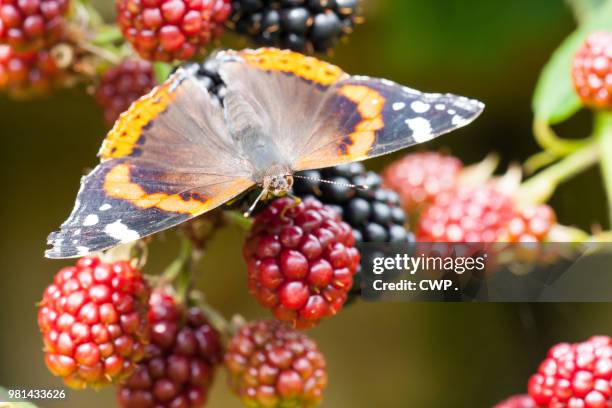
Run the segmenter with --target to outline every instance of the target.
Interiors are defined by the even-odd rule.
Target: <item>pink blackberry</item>
[[[52,284],[45,290],[38,312],[38,324],[43,336],[46,365],[53,374],[62,377],[67,385],[73,388],[98,387],[123,380],[130,375],[138,361],[143,357],[145,344],[147,340],[147,320],[145,315],[149,292],[142,275],[126,262],[105,263],[94,257],[79,259],[76,266],[62,268],[56,275]]]
[[[411,214],[417,213],[427,205],[433,202],[438,195],[452,190],[458,186],[460,173],[463,168],[463,164],[458,158],[436,152],[429,151],[408,154],[388,166],[383,172],[384,186],[398,192],[405,211]]]
[[[612,339],[607,336],[595,336],[584,342],[575,344],[561,343],[556,345],[549,350],[547,358],[540,364],[538,372],[531,377],[528,384],[528,392],[539,408],[609,408],[612,404],[611,388],[612,384]]]
[[[327,384],[326,362],[316,343],[302,333],[292,329],[277,321],[269,320],[253,322],[244,325],[229,343],[225,356],[225,365],[228,371],[230,386],[247,407],[270,408],[292,407],[313,408],[319,405]]]

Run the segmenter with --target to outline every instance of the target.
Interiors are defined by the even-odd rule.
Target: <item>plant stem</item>
[[[599,160],[599,145],[596,143],[590,143],[532,177],[522,184],[518,192],[517,197],[518,200],[525,203],[539,203],[546,202],[552,195],[559,184],[593,166]]]
[[[185,237],[181,237],[181,245],[178,257],[168,266],[164,272],[162,281],[165,283],[173,283],[178,300],[182,303],[187,302],[189,291],[191,290],[193,274],[193,268],[196,256],[191,241]]]
[[[230,211],[224,211],[223,214],[226,220],[230,221],[233,224],[245,231],[249,231],[253,223],[253,220],[244,216],[244,215],[237,211],[228,210]]]
[[[608,199],[609,221],[612,225],[612,113],[608,112],[598,112],[595,117],[595,134],[598,140],[598,144],[600,151],[600,165],[604,182],[604,185]]]
[[[566,156],[579,149],[589,142],[586,140],[571,140],[560,138],[545,120],[535,118],[533,125],[533,130],[536,140],[541,147],[548,152],[557,156]]]

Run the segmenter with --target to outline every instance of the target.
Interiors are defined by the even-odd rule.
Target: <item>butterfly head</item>
[[[293,176],[286,174],[276,174],[274,175],[268,175],[264,177],[263,182],[263,189],[274,196],[282,196],[289,192],[293,185]]]

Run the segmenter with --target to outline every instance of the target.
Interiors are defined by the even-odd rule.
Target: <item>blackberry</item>
[[[381,187],[382,181],[380,176],[371,171],[367,172],[362,163],[350,163],[320,170],[311,170],[298,173],[297,175],[305,178],[296,177],[294,183],[294,193],[303,198],[314,196],[325,204],[333,208],[341,214],[343,220],[352,227],[357,248],[363,251],[363,244],[368,242],[401,244],[408,247],[415,242],[414,235],[404,227],[407,223],[407,217],[401,207],[399,197],[394,191]],[[361,291],[361,267],[354,278],[354,285],[348,297],[352,298],[359,295]],[[353,187],[348,184],[368,186],[367,190]]]
[[[231,13],[230,0],[165,0],[161,1],[151,0],[116,0],[118,24],[127,40],[144,60],[171,62],[175,60],[185,60],[190,58],[207,45],[222,34],[224,23]]]
[[[298,204],[292,198],[284,197],[273,201],[257,216],[243,247],[243,254],[248,266],[249,289],[261,305],[272,310],[277,319],[291,323],[296,328],[303,329],[314,327],[323,318],[332,316],[338,313],[346,301],[350,290],[353,286],[353,277],[359,267],[360,253],[354,246],[354,240],[350,226],[341,220],[339,214],[313,198],[309,198]]]
[[[88,257],[79,259],[75,266],[64,267],[55,275],[53,283],[46,288],[38,312],[38,325],[43,336],[46,365],[53,374],[63,378],[65,383],[72,388],[84,388],[89,385],[96,388],[123,380],[132,373],[137,362],[142,359],[148,335],[148,323],[146,317],[146,307],[150,292],[142,274],[125,261],[106,263],[95,257]]]
[[[352,32],[354,26],[358,20],[358,0],[236,0],[232,2],[233,12],[229,25],[239,33],[247,36],[258,44],[286,48],[301,52],[326,52],[334,46],[338,39]]]
[[[154,76],[152,64],[147,61],[133,58],[129,58],[124,60],[116,66],[111,68],[103,74],[97,87],[95,93],[96,100],[98,104],[103,110],[105,120],[110,126],[114,123],[121,113],[127,110],[132,103],[152,89],[156,83]]]

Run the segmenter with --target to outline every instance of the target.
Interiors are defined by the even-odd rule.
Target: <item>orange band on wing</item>
[[[179,78],[175,77],[170,77],[172,78],[155,88],[148,94],[142,97],[132,104],[128,110],[121,115],[105,139],[99,154],[101,161],[127,156],[133,153],[135,147],[143,132],[143,128],[167,108],[167,107],[175,98],[174,89]]]
[[[103,187],[107,195],[113,198],[125,200],[140,208],[146,209],[151,208],[157,208],[164,211],[188,214],[193,216],[198,215],[204,212],[210,207],[209,200],[204,198],[199,199],[192,196],[186,199],[178,194],[154,193],[149,194],[139,185],[131,181],[130,168],[128,164],[120,164],[112,168],[106,175]]]
[[[355,159],[366,158],[369,151],[375,142],[376,138],[376,131],[384,128],[384,120],[382,115],[382,111],[385,103],[385,98],[378,92],[370,87],[357,85],[345,85],[339,89],[339,93],[357,105],[357,110],[361,117],[361,121],[357,123],[352,133],[347,136],[350,142],[343,146],[346,150],[345,154]]]
[[[255,50],[246,50],[238,53],[246,62],[249,65],[255,68],[266,71],[278,71],[292,74],[301,78],[323,85],[331,85],[346,75],[340,68],[336,66],[312,57],[305,56],[305,55],[287,50],[281,50],[273,48],[262,48]]]

